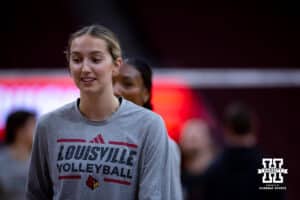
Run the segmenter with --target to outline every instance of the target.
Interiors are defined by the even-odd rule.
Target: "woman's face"
[[[36,118],[34,117],[29,117],[26,121],[23,126],[18,129],[18,131],[17,135],[16,140],[22,141],[22,144],[25,146],[30,147],[32,146],[34,131],[36,123]]]
[[[114,62],[110,54],[107,49],[107,44],[105,40],[88,35],[83,35],[78,37],[73,40],[70,46],[70,52],[69,63],[70,71],[75,83],[80,90],[81,93],[96,93],[100,94],[108,88],[112,86],[112,75],[117,72],[119,67],[121,63],[121,59],[119,59]]]
[[[143,80],[141,75],[139,71],[135,69],[136,68],[132,66],[127,64],[123,64],[120,69],[119,74],[115,77],[114,78],[114,91],[115,95],[124,97],[126,99],[138,105],[143,106],[146,101],[147,101],[149,97],[149,93],[147,89],[145,88]]]
[[[193,122],[188,122],[185,125],[181,135],[180,141],[179,142],[183,155],[194,155],[198,152],[206,152],[210,150],[211,148],[211,141],[209,129],[205,123],[200,121],[197,121]]]
[[[31,147],[32,146],[34,131],[36,123],[36,119],[35,117],[31,117],[31,119],[30,117],[23,128],[23,133],[25,138],[23,138],[26,143]]]

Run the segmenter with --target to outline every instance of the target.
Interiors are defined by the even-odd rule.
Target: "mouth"
[[[96,79],[97,78],[89,77],[83,77],[79,79],[81,80],[80,81],[85,84],[89,84],[93,83]]]
[[[96,78],[90,77],[84,77],[80,78],[80,81],[84,83],[90,83],[96,80]]]

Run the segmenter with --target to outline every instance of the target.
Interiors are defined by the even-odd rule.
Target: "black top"
[[[198,200],[198,199],[202,200],[203,198],[203,191],[202,187],[203,181],[203,176],[200,174],[191,174],[187,171],[186,170],[182,170],[181,175],[183,190],[184,200]]]
[[[205,173],[203,179],[203,199],[208,200],[218,200],[222,199],[227,200],[266,200],[270,199],[275,200],[283,199],[283,192],[281,191],[260,190],[259,187],[263,186],[262,179],[262,174],[258,174],[258,169],[262,168],[262,161],[263,155],[259,152],[257,148],[233,147],[226,147],[224,151],[209,168]]]

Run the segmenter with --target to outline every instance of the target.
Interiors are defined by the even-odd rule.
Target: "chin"
[[[101,88],[97,87],[88,87],[84,86],[86,87],[81,87],[80,90],[81,93],[92,94],[101,94],[102,90]]]
[[[94,93],[98,91],[94,88],[92,87],[80,87],[80,91],[84,93]]]

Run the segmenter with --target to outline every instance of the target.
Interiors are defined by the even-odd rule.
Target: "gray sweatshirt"
[[[27,184],[26,199],[31,200],[51,199],[58,200],[96,199],[115,200],[131,200],[135,199],[146,200],[172,200],[181,199],[181,195],[175,195],[174,191],[181,191],[180,185],[172,182],[173,161],[172,153],[165,126],[160,116],[148,110],[138,106],[122,98],[120,108],[108,119],[100,122],[90,121],[82,115],[78,109],[78,101],[66,105],[40,118],[36,130]]]
[[[5,147],[0,149],[0,200],[24,200],[25,198],[25,189],[26,181],[29,165],[29,160],[21,161],[14,158],[11,151],[10,151],[8,147]]]

